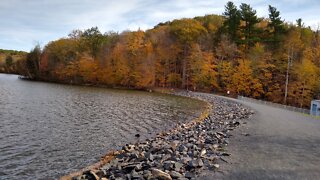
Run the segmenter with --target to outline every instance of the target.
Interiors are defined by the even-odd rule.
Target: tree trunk
[[[182,88],[185,89],[186,83],[187,70],[186,72],[187,61],[186,57],[187,51],[187,47],[185,44],[184,49],[184,56],[182,64]]]
[[[300,108],[304,107],[303,106],[304,98],[305,84],[305,81],[304,81],[302,89],[302,95],[300,103]]]

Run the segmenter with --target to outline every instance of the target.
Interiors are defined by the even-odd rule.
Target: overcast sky
[[[144,30],[151,28],[159,23],[178,18],[200,16],[208,14],[222,14],[227,1],[223,0],[118,0],[114,1],[108,0],[0,0],[0,49],[11,49],[29,51],[38,43],[43,46],[50,41],[64,37],[74,29],[86,29],[97,25],[101,32],[112,30],[120,32],[124,30],[137,30],[139,27]],[[260,17],[268,17],[268,4],[276,7],[281,13],[281,17],[289,22],[295,22],[296,19],[301,18],[306,25],[316,29],[320,22],[320,0],[242,0],[244,1],[235,0],[234,3],[238,6],[242,3],[248,3],[255,9]]]

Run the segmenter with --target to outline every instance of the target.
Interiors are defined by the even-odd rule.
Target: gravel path
[[[229,164],[222,166],[221,171],[224,173],[214,173],[208,172],[202,175],[201,179],[287,179],[320,179],[320,120],[302,114],[251,102],[246,102],[235,100],[255,110],[255,114],[249,122],[245,125],[232,133],[234,137],[230,139],[230,143],[227,150],[232,154],[232,158],[228,158]]]

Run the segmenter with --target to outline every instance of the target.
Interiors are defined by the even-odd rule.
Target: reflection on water
[[[121,145],[136,141],[134,135],[138,133],[144,138],[150,137],[156,133],[171,127],[177,122],[189,120],[199,114],[205,103],[185,98],[146,92],[122,90],[115,90],[99,88],[63,85],[19,80],[17,76],[0,74],[0,179],[42,179],[55,178],[77,170],[97,161],[108,151],[114,149],[119,149]]]

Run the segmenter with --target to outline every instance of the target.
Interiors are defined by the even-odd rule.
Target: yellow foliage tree
[[[197,88],[210,90],[218,87],[217,82],[217,77],[216,66],[214,63],[214,57],[212,53],[208,52],[202,52],[199,45],[197,44],[193,44],[191,48],[191,52],[189,57],[190,69],[190,75],[191,85],[193,86],[193,90],[199,89]]]
[[[250,66],[250,62],[247,60],[239,60],[239,65],[236,69],[235,72],[232,77],[232,81],[233,89],[231,89],[232,91],[237,93],[239,95],[250,96],[259,97],[263,92],[262,86],[259,80],[254,78],[252,72],[252,70]]]
[[[300,107],[308,106],[312,98],[312,93],[315,86],[319,81],[318,78],[318,70],[311,60],[310,57],[312,57],[312,53],[311,49],[306,49],[303,54],[303,56],[302,63],[295,68],[295,74],[296,72],[298,82],[296,83],[299,85],[297,91],[300,93],[299,100]]]

